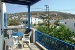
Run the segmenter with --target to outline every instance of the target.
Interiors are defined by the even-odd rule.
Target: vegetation
[[[75,44],[75,42],[72,38],[73,35],[71,30],[70,29],[69,27],[68,29],[63,25],[62,25],[58,28],[57,28],[56,24],[55,26],[47,27],[49,26],[41,26],[37,27],[37,30],[41,32],[45,33],[49,35],[57,38],[61,40],[65,40],[63,41],[68,42],[72,44]]]
[[[19,24],[18,20],[14,19],[10,20],[8,22],[9,27],[10,26],[15,25],[19,25]]]
[[[58,25],[59,20],[58,20],[53,23],[56,25]]]

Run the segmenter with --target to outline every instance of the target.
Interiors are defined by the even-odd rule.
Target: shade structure
[[[14,4],[27,5],[28,7],[28,29],[30,29],[30,6],[34,4],[39,1],[41,0],[1,0],[2,2]]]
[[[41,0],[1,0],[2,2],[15,4],[27,5],[32,5]]]
[[[3,41],[5,40],[3,38],[5,37],[3,36],[4,35],[4,29],[3,27],[5,22],[5,26],[7,26],[6,23],[8,21],[6,20],[6,14],[3,13],[3,3],[10,3],[10,4],[20,4],[20,5],[27,5],[28,6],[28,31],[30,30],[30,6],[41,0],[0,0],[0,50],[3,50]],[[20,33],[18,36],[21,35]],[[3,16],[3,14],[5,15]],[[4,17],[5,16],[5,17]]]

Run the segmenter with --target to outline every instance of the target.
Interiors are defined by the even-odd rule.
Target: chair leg
[[[29,47],[30,45],[30,40],[29,42]]]
[[[6,50],[6,44],[5,46],[5,50]]]
[[[22,43],[22,49],[23,47],[23,41]]]
[[[8,49],[11,49],[11,47],[10,45]]]
[[[13,50],[13,46],[11,46],[11,50]]]

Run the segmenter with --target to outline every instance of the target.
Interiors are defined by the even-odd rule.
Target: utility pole
[[[47,15],[47,11],[48,5],[44,5],[46,6],[46,13]]]
[[[47,24],[49,28],[49,5],[45,5],[46,7],[46,14],[47,18],[46,19],[48,23]]]
[[[48,28],[49,26],[49,19],[50,21],[49,16],[49,5],[48,8]]]

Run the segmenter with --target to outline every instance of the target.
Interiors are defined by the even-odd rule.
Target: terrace
[[[18,45],[18,49],[16,45],[15,46],[14,48],[13,46],[13,50],[18,50],[16,49],[21,50],[26,50],[24,49],[29,50],[75,50],[75,46],[66,42],[63,41],[51,36],[45,34],[36,30],[37,29],[31,28],[32,32],[32,34],[30,40],[30,47],[27,42],[26,44],[25,42],[23,49],[22,46],[22,40],[20,38],[20,42],[21,46],[19,47]],[[11,26],[9,29],[12,29],[12,30],[24,33],[28,33],[26,31],[27,28],[25,28],[21,26],[22,27],[18,26],[14,26],[13,28]],[[7,35],[8,38],[8,34],[6,34],[8,32],[6,32],[8,29],[5,29],[5,33],[4,32],[6,38],[6,35]]]
[[[35,32],[36,30],[32,28],[31,27],[32,32],[30,40],[30,46],[28,43],[24,43],[24,47],[22,47],[22,39],[20,39],[20,42],[21,46],[20,47],[16,45],[13,46],[13,50],[18,50],[16,49],[21,50],[41,50],[45,49],[43,46],[36,42],[35,37]],[[24,33],[28,33],[27,32],[26,30],[28,29],[21,26],[10,26],[6,29],[4,29],[4,37],[8,37],[9,39],[9,35],[7,33],[8,30],[11,30]],[[4,47],[3,48],[5,47],[5,41],[4,43]],[[8,50],[8,47],[5,48]],[[5,50],[5,49],[4,48],[4,50]]]

